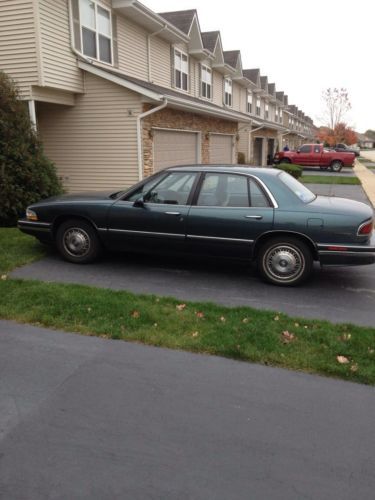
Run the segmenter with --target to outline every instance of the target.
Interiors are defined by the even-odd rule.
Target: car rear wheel
[[[294,286],[299,284],[306,280],[311,274],[313,265],[313,258],[310,250],[305,243],[295,238],[286,236],[275,238],[266,242],[261,248],[258,257],[258,265],[259,271],[263,279],[270,283],[281,286]]]
[[[59,251],[63,258],[69,262],[85,264],[94,261],[100,253],[101,247],[99,239],[95,230],[88,222],[77,219],[70,219],[59,226],[56,236],[56,244]]]
[[[333,161],[330,167],[332,171],[337,173],[341,171],[343,165],[342,164],[340,161]]]

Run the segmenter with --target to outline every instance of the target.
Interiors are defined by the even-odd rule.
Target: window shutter
[[[79,0],[71,0],[72,10],[73,32],[74,48],[80,52],[82,52],[81,42],[80,29],[79,3]]]
[[[117,23],[117,16],[113,14],[112,15],[112,35],[113,53],[112,58],[113,64],[115,67],[119,67],[118,46]]]
[[[172,87],[175,86],[175,51],[173,46],[171,46],[171,85]]]

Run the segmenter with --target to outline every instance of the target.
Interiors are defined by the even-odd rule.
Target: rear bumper
[[[369,243],[365,245],[356,245],[348,244],[350,245],[336,244],[317,244],[320,263],[324,265],[338,266],[343,265],[366,265],[375,263],[375,235],[374,233]]]
[[[48,223],[40,222],[29,221],[25,219],[20,219],[17,224],[19,229],[23,232],[30,235],[34,236],[39,239],[45,241],[52,241],[52,223]]]

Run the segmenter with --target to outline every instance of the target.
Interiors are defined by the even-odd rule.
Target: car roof
[[[166,169],[166,170],[171,171],[177,171],[181,170],[193,172],[208,172],[212,171],[221,172],[229,172],[246,174],[261,175],[266,175],[275,176],[279,174],[280,170],[275,168],[265,167],[255,167],[250,165],[228,164],[197,164],[191,165],[183,165],[173,166]]]

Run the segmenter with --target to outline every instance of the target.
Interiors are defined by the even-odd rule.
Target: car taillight
[[[361,224],[358,229],[357,234],[360,235],[368,235],[372,233],[373,229],[373,221],[372,219],[369,221],[367,221]]]

